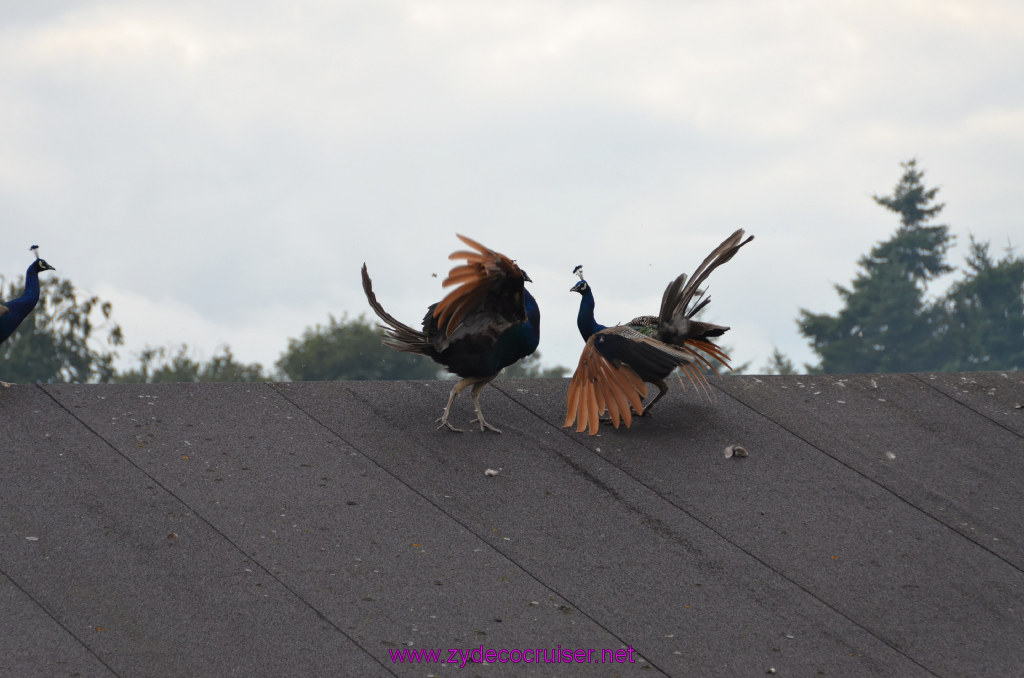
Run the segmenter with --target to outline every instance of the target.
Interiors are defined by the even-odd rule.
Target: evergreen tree
[[[1009,247],[1003,259],[995,262],[989,254],[989,244],[976,241],[972,236],[966,263],[966,278],[954,283],[943,299],[936,303],[932,316],[938,350],[934,352],[940,360],[933,369],[948,371],[963,371],[1005,369],[1024,370],[1024,257],[1015,257]]]
[[[944,207],[945,203],[931,204],[938,192],[938,188],[927,189],[921,184],[925,172],[917,169],[916,158],[900,164],[905,170],[891,196],[872,196],[876,203],[900,215],[901,225],[893,238],[877,245],[871,252],[871,262],[875,264],[893,263],[909,278],[922,287],[929,281],[953,269],[945,263],[945,257],[952,242],[948,225],[928,225],[926,221],[939,215]]]
[[[782,353],[778,347],[774,347],[768,362],[762,368],[763,374],[794,375],[798,373],[794,363],[786,355]]]
[[[927,369],[932,361],[925,350],[933,331],[933,319],[925,305],[924,294],[928,281],[951,270],[944,259],[952,240],[947,226],[926,223],[941,212],[944,204],[933,204],[938,188],[926,189],[922,183],[923,171],[918,171],[915,159],[902,164],[904,171],[891,196],[874,196],[875,202],[900,215],[901,224],[891,239],[877,244],[858,262],[861,268],[849,288],[835,286],[845,306],[836,315],[816,314],[801,308],[798,323],[802,334],[811,340],[812,346],[821,357],[821,364],[814,369],[829,373],[914,371]]]

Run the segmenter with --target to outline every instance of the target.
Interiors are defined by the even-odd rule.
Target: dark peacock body
[[[36,253],[36,259],[28,268],[25,275],[25,288],[23,294],[17,298],[9,301],[0,301],[0,343],[9,338],[37,305],[40,295],[39,272],[56,269],[38,256],[37,245],[29,249]]]
[[[476,251],[456,251],[448,259],[465,259],[467,263],[452,268],[442,286],[458,286],[441,301],[430,306],[422,322],[422,330],[417,330],[402,323],[386,312],[376,299],[365,263],[362,269],[362,283],[370,305],[383,322],[387,338],[383,343],[398,350],[427,356],[462,378],[452,389],[439,424],[459,432],[449,421],[450,409],[456,397],[468,386],[472,386],[472,398],[480,429],[501,432],[485,421],[479,405],[479,391],[504,368],[533,353],[539,344],[540,319],[539,306],[523,284],[531,279],[511,259],[459,234],[461,240]]]
[[[683,273],[670,283],[664,292],[659,315],[638,317],[623,325],[607,327],[596,322],[593,291],[582,275],[581,266],[575,269],[581,280],[570,290],[582,295],[576,324],[586,344],[568,392],[566,427],[578,420],[578,432],[588,428],[591,435],[597,434],[599,416],[607,410],[616,429],[621,419],[630,427],[633,413],[646,414],[668,390],[665,380],[676,367],[681,367],[694,382],[703,382],[704,378],[699,366],[712,367],[710,357],[728,366],[728,356],[710,340],[722,335],[729,327],[694,320],[694,316],[711,301],[699,288],[715,268],[731,259],[753,236],[743,239],[744,231],[740,228],[715,249],[689,278]],[[648,394],[644,381],[658,386],[659,394],[644,407],[641,400]]]

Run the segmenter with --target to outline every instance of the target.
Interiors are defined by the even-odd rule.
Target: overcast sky
[[[542,310],[542,362],[575,367],[582,341],[576,332],[572,268],[581,263],[596,294],[598,320],[607,325],[656,312],[664,286],[680,272],[690,272],[729,232],[741,226],[757,238],[710,279],[711,306],[705,318],[733,327],[725,341],[738,361],[763,366],[774,344],[801,363],[815,358],[794,324],[800,307],[833,313],[840,305],[832,284],[849,283],[858,258],[899,223],[870,196],[889,193],[901,174],[900,162],[915,156],[947,206],[942,218],[959,238],[950,263],[961,265],[969,232],[1001,248],[1024,243],[1020,204],[1024,180],[1024,5],[1017,0],[698,1],[656,0],[369,1],[0,1],[0,273],[17,276],[29,265],[31,244],[77,286],[111,301],[126,336],[122,365],[143,347],[187,342],[204,359],[227,343],[241,360],[272,365],[292,337],[333,315],[369,313],[359,282],[359,266],[366,261],[379,299],[394,315],[414,325],[442,294],[440,283],[461,232],[515,258],[531,277]]]

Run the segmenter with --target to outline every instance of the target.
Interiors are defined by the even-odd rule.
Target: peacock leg
[[[477,417],[470,423],[479,423],[481,432],[486,429],[501,434],[500,430],[486,422],[479,404],[479,392],[495,377],[491,377],[478,381],[474,384],[471,394],[475,410]]]
[[[434,422],[439,422],[438,429],[446,426],[450,430],[456,432],[463,432],[463,430],[456,427],[449,422],[449,414],[453,403],[457,396],[474,380],[470,378],[464,378],[457,383],[452,389],[448,400],[441,417]]]
[[[659,388],[659,393],[652,401],[643,408],[643,412],[639,416],[646,416],[655,403],[663,397],[668,390],[667,385],[664,380],[656,380],[650,382]]]

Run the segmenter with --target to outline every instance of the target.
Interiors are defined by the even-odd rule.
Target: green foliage
[[[877,244],[858,262],[861,268],[849,288],[835,286],[844,304],[837,315],[816,314],[801,308],[798,325],[822,360],[810,370],[831,373],[888,372],[1019,368],[1024,362],[1024,307],[1024,261],[1009,254],[997,263],[988,255],[988,245],[972,241],[965,279],[955,282],[945,296],[930,303],[925,300],[928,282],[953,269],[944,261],[952,240],[947,226],[925,223],[939,214],[945,205],[933,203],[939,189],[926,189],[921,182],[923,175],[913,160],[903,163],[904,173],[891,196],[873,197],[877,203],[899,214],[902,223],[890,239]]]
[[[762,368],[763,374],[790,375],[799,374],[793,362],[777,347],[773,347],[772,353],[768,361]]]
[[[540,352],[534,352],[533,354],[504,369],[500,375],[504,378],[562,378],[568,375],[570,371],[567,367],[557,366],[545,368],[540,365]]]
[[[236,361],[229,346],[225,346],[206,363],[200,363],[189,356],[187,344],[182,344],[174,351],[169,348],[147,348],[139,355],[139,366],[115,376],[114,381],[120,383],[169,383],[192,382],[255,382],[268,380],[260,363],[244,364]]]
[[[873,196],[876,203],[900,215],[901,225],[892,239],[876,245],[866,263],[862,259],[861,264],[867,268],[891,264],[914,282],[922,284],[952,270],[945,262],[945,257],[953,240],[946,225],[928,225],[926,221],[940,214],[945,204],[931,204],[938,192],[938,188],[926,189],[921,182],[925,173],[917,169],[916,158],[900,164],[904,169],[904,173],[895,187],[891,196]]]
[[[105,335],[110,348],[123,345],[122,329],[111,319],[112,305],[93,295],[83,299],[70,281],[52,278],[41,280],[41,301],[15,334],[0,346],[0,380],[15,382],[102,382],[133,383],[265,381],[270,377],[259,363],[245,364],[237,361],[227,345],[205,363],[190,356],[187,345],[147,348],[138,356],[138,364],[118,374],[114,366],[116,351],[96,349],[97,335]],[[385,333],[362,316],[353,320],[330,318],[327,326],[308,327],[300,339],[289,339],[288,347],[276,364],[281,377],[294,380],[436,379],[442,369],[426,357],[396,351],[381,344]],[[542,368],[538,353],[506,370],[505,377],[562,377],[569,371],[564,367]],[[7,285],[0,281],[0,299],[20,296],[24,283]]]
[[[105,335],[106,347],[115,347],[124,343],[121,328],[111,318],[112,305],[94,295],[82,298],[70,280],[44,275],[40,279],[40,299],[34,311],[22,322],[17,331],[0,346],[0,380],[21,383],[73,382],[109,382],[116,373],[113,362],[117,352],[109,348],[104,349],[97,336]],[[24,279],[16,284],[7,285],[0,281],[0,298],[9,299],[19,296],[24,290]]]
[[[966,260],[966,278],[956,282],[932,311],[932,321],[941,362],[936,369],[947,371],[993,370],[997,369],[1024,370],[1024,257],[1015,257],[1009,247],[1002,260],[994,261],[990,255],[988,243],[980,243],[971,236],[970,251]]]
[[[353,320],[348,320],[346,315],[339,320],[330,315],[327,327],[319,325],[306,329],[300,339],[289,339],[287,349],[276,363],[277,369],[288,379],[293,381],[435,379],[439,374],[439,366],[428,358],[410,353],[400,352],[381,344],[384,337],[383,331],[375,327],[362,315]]]
[[[869,254],[858,261],[861,268],[850,287],[835,286],[845,305],[836,316],[817,314],[801,309],[799,323],[801,333],[812,341],[812,347],[822,357],[820,370],[830,373],[915,371],[929,369],[930,359],[920,348],[929,342],[931,329],[924,302],[926,282],[952,269],[945,263],[945,254],[952,242],[946,225],[927,225],[924,221],[937,216],[945,205],[932,203],[939,189],[926,189],[922,184],[923,172],[917,170],[915,159],[902,164],[904,173],[891,196],[873,197],[877,203],[901,215],[901,225],[891,238],[874,246]]]
[[[821,368],[826,373],[881,372],[910,371],[926,368],[920,348],[928,340],[930,329],[924,313],[922,292],[897,264],[890,262],[872,266],[866,265],[866,258],[861,258],[861,264],[867,270],[858,274],[851,289],[835,286],[845,304],[837,316],[815,314],[801,308],[799,324],[801,332],[812,340],[813,349],[822,357]]]

